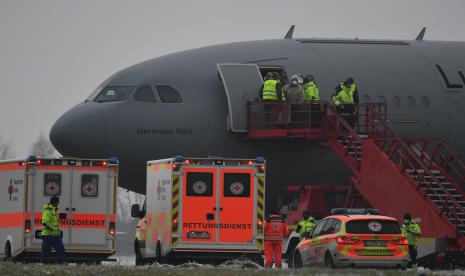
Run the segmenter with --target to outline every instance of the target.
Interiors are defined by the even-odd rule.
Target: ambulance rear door
[[[115,223],[114,210],[115,206],[114,203],[116,190],[115,189],[116,182],[115,181],[116,174],[114,166],[107,167],[106,165],[101,165],[102,161],[95,161],[91,163],[101,164],[88,167],[74,167],[71,202],[70,206],[71,212],[70,220],[71,228],[71,233],[70,244],[73,246],[110,246],[110,239],[109,232],[110,222]]]
[[[58,196],[60,200],[58,212],[69,214],[68,206],[70,206],[71,190],[71,185],[68,184],[72,181],[72,172],[68,167],[64,166],[48,164],[43,166],[44,160],[40,160],[33,165],[32,174],[30,177],[32,180],[28,188],[31,192],[30,198],[31,200],[30,216],[34,223],[32,223],[32,234],[33,232],[32,246],[40,248],[42,243],[40,236],[42,225],[41,221],[42,217],[42,208],[45,203],[49,203],[51,196]],[[63,237],[62,237],[65,248],[70,242],[70,226],[66,224],[66,220],[62,220],[60,226]]]
[[[217,168],[213,167],[201,168],[185,167],[183,170],[182,201],[181,219],[180,223],[182,227],[182,234],[181,239],[183,242],[196,243],[210,243],[216,241],[217,229],[218,222],[217,213]]]
[[[253,244],[254,240],[253,236],[255,223],[255,183],[254,168],[226,167],[219,169],[220,179],[218,202],[219,214],[219,221],[222,226],[219,230],[219,241],[230,243],[249,243]]]

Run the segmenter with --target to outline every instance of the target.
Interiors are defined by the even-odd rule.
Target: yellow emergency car
[[[379,215],[379,211],[375,209],[348,209],[338,208],[331,211],[332,215],[325,218],[320,221],[312,232],[307,234],[305,239],[298,244],[294,252],[290,265],[294,268],[300,268],[306,266],[343,267],[386,267],[403,268],[407,266],[409,260],[408,253],[408,241],[402,233],[398,222],[395,218]]]

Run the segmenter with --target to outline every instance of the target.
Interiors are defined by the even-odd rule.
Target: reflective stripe
[[[21,212],[17,212],[19,213],[0,213],[0,228],[1,228],[22,227],[24,223],[23,217],[23,213]]]
[[[81,213],[73,213],[71,218],[64,219],[60,220],[60,228],[65,228],[69,227],[74,228],[88,228],[99,229],[106,228],[107,224],[106,218],[106,214],[96,213],[97,214],[87,213],[89,214]],[[34,213],[34,224],[37,229],[41,229],[42,225],[42,213]],[[115,214],[110,214],[110,222],[116,222],[117,218]],[[30,219],[30,214],[26,212],[26,219]]]
[[[173,176],[172,197],[172,206],[171,215],[172,221],[171,219],[172,226],[171,233],[177,235],[179,235],[179,222],[175,224],[174,223],[175,219],[177,221],[179,214],[179,175],[175,175]],[[178,243],[178,237],[172,237],[171,242],[172,249],[176,247]]]
[[[278,82],[279,81],[273,80],[266,80],[263,85],[263,100],[277,100],[277,95],[276,86]]]
[[[11,163],[7,164],[1,164],[0,167],[0,171],[4,171],[15,170],[25,169],[25,166],[22,166],[18,163]]]

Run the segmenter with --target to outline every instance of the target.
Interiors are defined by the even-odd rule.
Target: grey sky
[[[228,0],[164,1],[54,0],[29,1],[11,0],[0,0],[0,133],[5,140],[13,140],[14,149],[20,157],[26,155],[41,131],[47,133],[54,122],[60,115],[77,103],[83,100],[107,77],[120,69],[150,58],[177,51],[196,47],[229,42],[283,37],[291,24],[296,24],[295,37],[323,37],[413,39],[424,25],[428,28],[425,39],[465,41],[465,1],[388,0],[344,1],[327,0],[319,1],[276,1]]]

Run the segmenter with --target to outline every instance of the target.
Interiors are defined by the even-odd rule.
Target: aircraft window
[[[408,102],[410,107],[414,107],[415,105],[415,100],[413,96],[408,96]]]
[[[430,105],[430,101],[428,97],[427,96],[423,96],[422,99],[423,99],[423,103],[425,107],[429,107]]]
[[[134,95],[135,100],[140,101],[153,103],[155,100],[151,86],[145,85],[138,88]]]
[[[378,95],[378,98],[379,102],[384,103],[386,103],[386,98],[382,95]]]
[[[365,94],[363,98],[365,104],[366,103],[371,103],[371,99],[370,96],[366,95]]]
[[[172,87],[168,85],[156,85],[156,88],[158,92],[158,94],[162,103],[181,103],[184,101],[183,100],[180,94],[177,90]]]
[[[91,95],[88,96],[85,101],[87,101],[85,102],[91,101],[102,91],[104,87],[100,86],[96,88],[91,94]]]
[[[393,102],[396,106],[400,106],[401,104],[401,102],[400,97],[396,96],[393,97]]]
[[[107,86],[101,91],[95,99],[94,101],[98,102],[115,101],[120,101],[128,98],[131,94],[134,88],[133,86]]]

